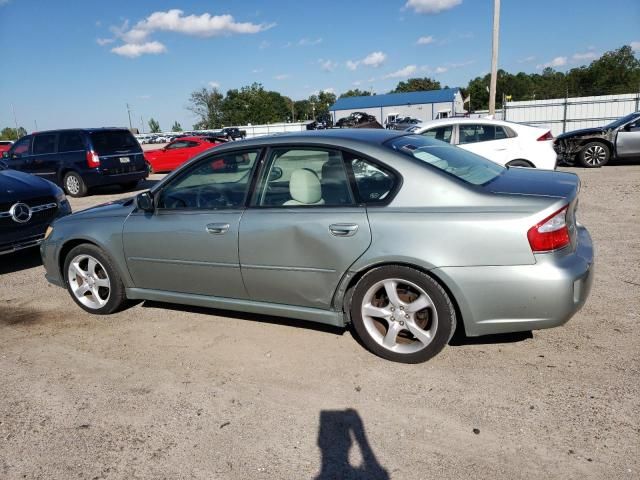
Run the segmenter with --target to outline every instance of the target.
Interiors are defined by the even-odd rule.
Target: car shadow
[[[159,183],[161,179],[152,178],[154,179],[147,178],[140,182],[132,189],[125,189],[123,186],[117,185],[99,186],[91,188],[90,195],[106,195],[119,194],[125,192],[132,192],[143,191],[148,190],[158,183]]]
[[[220,316],[242,320],[246,320],[254,322],[274,324],[298,328],[323,332],[342,336],[347,329],[310,321],[280,317],[262,314],[257,314],[212,308],[160,302],[154,301],[146,300],[140,305],[144,308],[155,308],[214,316]]]
[[[352,409],[344,410],[324,410],[320,412],[320,422],[317,443],[321,451],[321,470],[314,480],[332,480],[336,479],[347,480],[388,480],[390,477],[386,469],[381,466],[376,457],[367,438],[363,422],[357,411]],[[349,458],[350,450],[354,447],[358,448],[360,452],[361,463],[357,466],[351,465]]]
[[[6,274],[37,267],[42,265],[41,255],[40,257],[39,247],[33,247],[22,250],[9,254],[3,255],[0,262],[0,274]]]
[[[458,329],[447,345],[455,347],[469,345],[482,345],[506,343],[515,343],[524,341],[533,338],[533,334],[532,331],[527,331],[507,333],[486,335],[475,337],[469,337],[459,330]]]

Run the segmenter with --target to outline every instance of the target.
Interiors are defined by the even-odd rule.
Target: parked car
[[[45,231],[53,220],[71,213],[71,208],[63,191],[56,185],[39,177],[7,168],[6,162],[0,160],[0,255],[11,253],[23,249],[39,245],[44,238]]]
[[[530,167],[552,170],[556,169],[557,155],[553,147],[553,137],[550,131],[545,128],[533,127],[516,123],[489,119],[452,117],[444,119],[431,121],[411,129],[415,133],[458,146],[466,150],[482,156],[498,164],[507,166]]]
[[[0,140],[0,154],[3,152],[7,151],[10,149],[14,142],[9,140]]]
[[[11,149],[1,154],[10,168],[37,175],[63,186],[67,194],[73,197],[80,197],[86,195],[91,187],[106,185],[120,185],[127,189],[135,188],[139,181],[147,177],[148,173],[142,150],[140,145],[129,130],[120,128],[99,128],[95,129],[74,129],[45,131],[24,136],[12,145]]]
[[[228,127],[224,128],[217,134],[214,136],[220,136],[228,140],[232,140],[243,139],[246,137],[246,131],[235,127]]]
[[[556,151],[562,161],[572,164],[577,160],[583,167],[591,168],[600,167],[606,165],[612,157],[619,158],[640,157],[640,111],[625,116],[603,127],[591,128],[572,131],[557,136],[554,145]]]
[[[405,117],[396,120],[396,121],[388,124],[386,128],[397,130],[405,130],[412,127],[419,126],[424,122],[420,119],[409,117]]]
[[[341,118],[336,122],[336,126],[340,128],[352,128],[360,126],[364,124],[377,123],[377,120],[375,116],[361,112],[352,112],[349,116]]]
[[[145,159],[150,173],[163,172],[171,171],[189,160],[199,153],[222,143],[215,138],[203,137],[181,137],[168,144],[164,148],[144,152]]]
[[[86,210],[56,221],[40,250],[49,282],[67,288],[74,301],[89,313],[108,314],[125,307],[128,299],[188,304],[295,318],[343,327],[350,322],[368,349],[387,359],[410,363],[425,361],[445,347],[459,324],[471,336],[554,327],[565,323],[587,300],[593,279],[593,249],[588,231],[575,220],[580,182],[576,174],[528,169],[507,169],[474,154],[427,137],[384,130],[333,130],[254,138],[241,143],[231,142],[203,153],[136,198]]]

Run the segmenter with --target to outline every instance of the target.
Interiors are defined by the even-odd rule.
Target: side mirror
[[[136,199],[137,207],[146,212],[154,212],[154,202],[153,197],[149,191],[145,191],[137,195]]]
[[[283,172],[282,168],[276,166],[271,169],[269,176],[269,181],[275,181],[279,179],[283,176]]]

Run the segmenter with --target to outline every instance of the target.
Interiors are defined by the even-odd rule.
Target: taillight
[[[538,138],[537,137],[537,141],[549,141],[554,139],[553,135],[552,135],[551,131],[547,131],[547,132]]]
[[[528,230],[527,235],[531,248],[533,252],[543,252],[556,250],[567,246],[570,242],[569,230],[566,221],[566,217],[568,206],[566,206],[538,223]]]
[[[89,167],[92,168],[98,167],[100,164],[100,160],[98,155],[93,151],[87,151],[86,154],[86,160]]]

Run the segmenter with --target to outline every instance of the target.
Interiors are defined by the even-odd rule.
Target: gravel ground
[[[393,479],[640,478],[640,374],[638,325],[640,301],[640,164],[592,170],[573,169],[583,180],[578,219],[589,228],[597,247],[596,281],[587,305],[564,327],[534,333],[459,340],[425,365],[402,365],[381,360],[360,347],[349,332],[279,319],[145,302],[111,317],[94,317],[80,310],[64,290],[46,284],[37,250],[0,258],[0,478],[158,479],[163,478],[240,479],[254,478]],[[116,188],[72,202],[75,210],[124,195]]]

